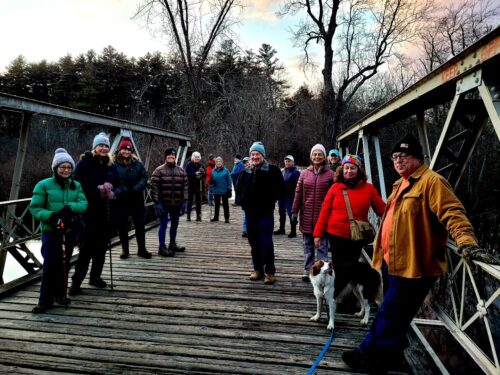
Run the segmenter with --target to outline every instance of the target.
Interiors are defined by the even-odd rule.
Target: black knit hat
[[[167,148],[164,153],[165,158],[166,157],[170,155],[172,155],[176,156],[176,149],[174,148]]]
[[[241,154],[237,154],[233,157],[239,160],[243,159],[242,158]]]
[[[411,134],[407,134],[395,144],[391,152],[391,155],[397,152],[401,152],[409,154],[422,160],[424,159],[423,150],[419,140],[412,135]]]

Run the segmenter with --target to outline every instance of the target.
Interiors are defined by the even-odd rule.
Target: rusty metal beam
[[[462,85],[457,85],[465,76],[472,75],[486,65],[491,66],[493,71],[498,71],[498,63],[500,59],[500,26],[499,26],[474,44],[392,99],[357,122],[339,135],[338,142],[356,136],[359,130],[375,126],[379,127],[388,125],[402,119],[407,118],[419,112],[453,99],[456,92],[461,90],[463,85],[467,89],[468,82],[462,82]],[[481,76],[471,77],[471,83],[476,84],[481,82]]]

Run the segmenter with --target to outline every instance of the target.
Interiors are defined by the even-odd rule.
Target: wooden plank
[[[275,237],[277,276],[277,284],[270,286],[247,280],[251,269],[250,250],[246,239],[241,237],[241,210],[233,209],[232,224],[181,221],[177,243],[187,246],[187,251],[170,258],[153,257],[150,261],[132,255],[128,260],[119,260],[120,247],[113,248],[113,273],[116,286],[114,291],[97,289],[84,284],[84,294],[74,297],[69,308],[57,307],[46,314],[33,315],[30,311],[38,297],[39,284],[30,286],[0,300],[0,369],[20,368],[20,373],[30,373],[59,371],[71,373],[123,373],[146,374],[156,373],[225,374],[305,374],[329,337],[325,313],[320,323],[308,320],[315,312],[315,299],[310,285],[301,281],[303,256],[301,238]],[[340,359],[341,352],[360,343],[367,331],[352,314],[338,313],[336,317],[336,337],[316,373],[352,373]],[[147,245],[153,252],[157,242],[156,230],[147,233]],[[109,276],[109,269],[106,264],[103,276],[106,280]],[[136,250],[132,239],[131,252]]]

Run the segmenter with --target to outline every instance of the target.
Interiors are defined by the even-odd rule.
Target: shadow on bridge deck
[[[157,257],[157,229],[147,232],[148,249],[155,254],[150,261],[136,257],[135,239],[131,241],[131,258],[119,260],[120,247],[113,248],[115,291],[94,289],[84,282],[84,293],[73,298],[69,308],[57,307],[46,314],[32,315],[31,309],[38,299],[39,283],[0,300],[0,372],[5,373],[125,373],[142,374],[151,373],[174,374],[178,373],[251,374],[305,374],[329,337],[326,327],[326,313],[320,323],[308,321],[315,309],[315,299],[310,285],[301,281],[303,259],[301,236],[291,240],[284,236],[275,236],[277,283],[271,286],[247,280],[252,267],[248,242],[241,235],[241,210],[231,206],[231,223],[209,223],[208,207],[204,207],[203,222],[188,222],[182,216],[177,242],[188,248],[173,258]],[[341,352],[358,344],[367,332],[352,314],[336,314],[336,336],[316,374],[351,372],[340,359]],[[108,258],[103,278],[109,282]]]

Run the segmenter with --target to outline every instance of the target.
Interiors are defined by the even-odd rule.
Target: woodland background
[[[322,142],[328,150],[334,147],[333,137],[426,75],[498,25],[499,12],[493,0],[461,1],[439,8],[430,2],[419,8],[410,8],[411,2],[387,0],[383,15],[397,17],[405,11],[407,25],[398,20],[399,29],[389,30],[373,10],[373,24],[366,25],[369,1],[346,1],[337,14],[337,28],[330,36],[312,16],[294,31],[297,43],[302,43],[306,52],[310,42],[332,47],[332,55],[325,58],[316,71],[331,67],[330,84],[326,79],[316,87],[302,86],[293,90],[288,83],[288,75],[274,47],[265,43],[256,51],[243,51],[231,36],[231,22],[221,25],[211,43],[204,43],[190,35],[173,39],[166,53],[152,52],[138,58],[130,58],[110,46],[98,52],[91,50],[76,56],[66,55],[55,61],[28,61],[22,56],[17,57],[0,76],[0,91],[11,94],[145,124],[191,135],[193,139],[193,150],[200,150],[205,161],[208,154],[222,155],[231,169],[234,153],[246,154],[253,140],[264,141],[269,160],[281,165],[284,155],[293,154],[299,165],[308,165],[310,147]],[[500,151],[498,139],[489,125],[483,136],[458,190],[478,231],[482,244],[492,249],[499,249],[500,215]],[[75,158],[90,147],[94,135],[103,130],[64,120],[35,116],[25,166],[21,197],[30,196],[34,183],[50,174],[50,165],[55,147],[65,147]],[[20,115],[0,110],[0,141],[3,147],[0,162],[0,201],[8,198],[18,141]],[[388,188],[396,178],[389,156],[391,145],[407,131],[416,134],[415,119],[410,119],[381,130],[380,135]],[[447,103],[426,112],[432,147],[437,141],[448,107]],[[168,2],[149,1],[138,13],[138,17],[161,17],[157,9],[167,12]],[[163,161],[163,151],[167,144],[162,140],[155,140],[151,170]],[[369,37],[359,31],[372,25],[387,33],[386,38],[368,43]],[[282,11],[283,15],[304,10],[309,1],[288,1]],[[316,69],[305,52],[303,69]],[[182,26],[182,20],[171,20],[169,31],[173,36],[176,24]],[[228,8],[239,5],[234,1],[221,1]],[[336,5],[337,1],[323,1],[324,5]],[[139,152],[144,140],[138,135]],[[411,43],[411,52],[403,47]]]

